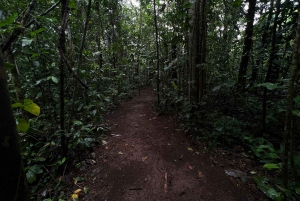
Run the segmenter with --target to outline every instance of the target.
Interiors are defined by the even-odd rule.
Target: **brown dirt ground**
[[[232,178],[226,175],[224,171],[225,167],[223,158],[219,152],[209,153],[205,153],[200,149],[201,145],[193,143],[191,139],[182,131],[172,116],[168,115],[158,115],[153,108],[155,100],[155,93],[149,88],[141,90],[141,95],[133,98],[120,105],[118,109],[106,116],[107,123],[111,129],[105,139],[104,144],[98,147],[95,151],[93,160],[97,163],[87,167],[84,172],[85,181],[74,186],[74,190],[79,187],[85,186],[89,188],[89,193],[81,196],[79,200],[100,201],[197,201],[229,201],[260,200],[261,196],[257,190],[247,182],[243,182],[238,178]]]

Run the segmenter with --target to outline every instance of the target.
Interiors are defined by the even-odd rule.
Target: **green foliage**
[[[90,87],[86,92],[64,68],[64,83],[61,83],[59,71],[60,56],[57,50],[61,13],[59,9],[55,9],[43,16],[37,16],[49,8],[50,4],[42,1],[35,5],[29,19],[23,19],[23,14],[27,12],[28,1],[6,1],[1,7],[0,34],[9,36],[15,29],[22,29],[22,34],[12,47],[15,58],[15,63],[4,63],[8,71],[18,67],[21,84],[21,89],[29,99],[14,104],[18,130],[22,132],[22,147],[27,177],[31,184],[32,193],[36,195],[46,186],[55,191],[63,186],[63,182],[57,182],[62,167],[66,162],[61,153],[60,141],[62,135],[68,138],[70,158],[76,158],[82,150],[96,145],[106,128],[98,125],[104,122],[103,114],[115,107],[123,100],[132,97],[132,91],[155,82],[157,72],[155,68],[156,59],[154,37],[153,7],[149,1],[141,1],[141,8],[130,7],[119,1],[104,0],[93,4],[89,21],[88,40],[84,45],[82,66],[78,66],[79,50],[82,41],[83,24],[85,17],[87,2],[71,0],[69,4],[68,26],[66,32],[66,56],[74,72]],[[206,36],[199,36],[201,40],[205,37],[206,52],[197,52],[205,58],[205,62],[197,66],[203,73],[203,94],[199,103],[193,103],[193,93],[196,80],[191,79],[195,72],[191,70],[189,59],[190,34],[193,29],[191,10],[194,1],[166,1],[166,10],[158,10],[158,22],[160,58],[160,88],[161,102],[158,108],[169,112],[176,113],[183,122],[185,131],[208,143],[210,147],[244,145],[263,165],[263,170],[280,177],[282,148],[272,142],[274,135],[268,133],[268,127],[281,133],[275,137],[282,140],[283,121],[285,106],[285,96],[291,63],[292,45],[298,12],[298,5],[293,1],[282,1],[278,32],[276,36],[276,57],[272,60],[279,73],[275,82],[266,81],[268,64],[270,60],[272,35],[274,16],[268,19],[269,1],[264,1],[257,5],[257,10],[260,14],[254,27],[253,46],[250,56],[248,71],[246,76],[247,84],[244,94],[237,94],[235,85],[243,47],[243,32],[242,25],[247,23],[244,16],[245,8],[244,1],[239,0],[229,1],[207,1],[205,18],[209,20],[206,26]],[[292,182],[287,190],[275,185],[262,176],[254,179],[258,186],[271,199],[283,200],[283,196],[291,197],[300,192],[298,182]],[[64,112],[66,121],[64,131],[60,127],[60,84],[64,84]],[[300,95],[294,99],[295,105],[293,112],[296,126],[300,115]],[[27,122],[20,112],[22,109],[36,117]],[[12,100],[17,100],[15,93],[20,90],[13,88],[12,79],[9,79]],[[262,129],[262,109],[266,110],[266,129]],[[265,109],[262,105],[264,89],[268,89]],[[295,165],[300,176],[300,160],[296,155]],[[33,24],[24,30],[24,26],[32,19]],[[55,194],[54,198],[43,200],[58,200],[60,195]],[[262,47],[262,37],[266,42]],[[2,44],[6,41],[1,37]],[[80,164],[81,160],[73,162]],[[300,128],[295,128],[296,133]]]
[[[253,177],[253,179],[261,190],[263,191],[265,195],[266,195],[273,200],[278,201],[280,201],[284,199],[284,197],[281,192],[276,191],[272,186],[268,184],[268,180],[265,178],[261,178],[261,176],[256,176],[258,177]]]

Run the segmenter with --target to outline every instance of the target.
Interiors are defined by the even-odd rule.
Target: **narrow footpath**
[[[106,116],[107,123],[111,129],[102,143],[105,143],[95,150],[95,156],[94,160],[96,164],[87,166],[84,185],[89,188],[89,193],[79,200],[112,201],[205,201],[232,201],[257,200],[249,191],[235,184],[230,177],[226,175],[223,168],[215,164],[210,154],[198,149],[196,145],[192,143],[188,136],[182,131],[177,123],[168,115],[158,115],[153,108],[155,99],[155,95],[152,89],[148,88],[141,91],[141,96],[137,95],[132,99],[125,102],[117,109]]]

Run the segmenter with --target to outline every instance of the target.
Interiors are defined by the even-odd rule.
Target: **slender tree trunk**
[[[154,4],[154,16],[155,30],[155,34],[156,50],[156,61],[157,59],[156,63],[157,77],[157,102],[159,106],[160,103],[160,87],[159,89],[160,81],[160,68],[159,49],[158,32],[157,18],[156,11],[156,0],[153,0]]]
[[[102,23],[100,12],[100,7],[99,2],[96,2],[96,8],[98,16],[99,25],[98,26],[98,32],[96,37],[98,49],[99,54],[98,56],[98,60],[99,68],[102,69],[103,65],[103,57],[101,43],[101,39],[103,35],[102,32],[103,32]]]
[[[6,52],[6,56],[7,62],[11,64],[12,66],[11,70],[10,68],[11,77],[12,75],[12,80],[14,87],[17,99],[17,102],[23,102],[25,98],[24,92],[22,91],[21,82],[17,66],[15,60],[14,54],[12,48],[10,47],[8,47]],[[28,117],[25,111],[23,110],[21,110],[22,117],[27,121],[28,121]],[[7,37],[3,37],[5,41],[5,39]]]
[[[294,146],[292,146],[294,140],[292,134],[292,118],[293,116],[292,111],[294,106],[294,102],[293,100],[296,95],[297,84],[299,79],[300,61],[300,18],[299,9],[298,12],[298,22],[294,44],[292,56],[292,65],[290,78],[288,88],[287,98],[286,115],[285,123],[284,136],[284,145],[283,166],[283,177],[284,187],[287,188],[289,181],[290,176],[289,173],[289,163],[290,155],[294,150],[290,149]],[[297,180],[297,177],[293,179]]]
[[[269,60],[269,64],[267,73],[266,78],[266,82],[270,82],[273,83],[278,79],[279,73],[278,65],[274,65],[274,60],[276,59],[276,55],[275,55],[278,50],[277,51],[276,41],[276,37],[277,29],[278,19],[280,12],[280,0],[277,0],[276,3],[276,10],[273,27],[272,32],[271,51]],[[263,99],[263,115],[262,120],[263,130],[267,129],[266,128],[266,124],[265,119],[266,121],[267,107],[267,88],[264,88]]]
[[[78,63],[77,70],[77,76],[80,72],[80,70],[82,63],[82,55],[84,47],[84,46],[86,39],[86,35],[88,26],[88,22],[90,18],[91,2],[91,0],[89,0],[88,3],[87,12],[85,20],[83,34],[80,48],[79,53]],[[72,99],[72,106],[70,112],[68,125],[67,130],[69,132],[71,128],[71,124],[73,119],[73,116],[75,112],[75,101],[77,93],[78,85],[76,80],[74,78],[74,89]],[[65,144],[68,144],[68,140],[67,138],[67,143]]]
[[[258,59],[256,61],[256,66],[252,68],[252,73],[250,81],[252,83],[250,83],[252,86],[257,79],[258,72],[259,68],[261,65],[262,58],[261,55],[263,55],[265,50],[264,49],[266,45],[268,33],[269,31],[270,22],[272,18],[273,11],[274,5],[274,0],[271,0],[270,4],[270,8],[269,8],[267,21],[265,27],[264,25],[263,35],[262,33],[261,43],[259,48],[258,51],[261,52]]]
[[[61,55],[60,62],[60,67],[59,65],[60,74],[60,120],[61,140],[61,145],[64,158],[65,157],[67,157],[67,151],[68,153],[67,144],[67,139],[65,133],[65,116],[64,93],[64,59]],[[62,3],[61,16],[62,20],[60,33],[59,44],[59,49],[64,55],[65,53],[65,42],[66,40],[65,31],[68,12],[68,0],[62,0],[61,3]]]
[[[200,72],[199,78],[200,78],[198,87],[199,89],[198,98],[199,96],[199,102],[201,101],[203,94],[204,96],[204,91],[206,87],[206,63],[205,65],[206,57],[206,41],[207,31],[206,12],[207,0],[202,0],[201,11],[201,28],[200,35],[200,56],[199,54],[200,60],[199,59],[200,68],[199,66],[200,71],[199,74]]]
[[[256,0],[248,0],[249,2],[249,6],[247,14],[247,24],[245,32],[244,45],[239,70],[237,85],[238,91],[240,92],[244,91],[244,90],[246,86],[246,77],[248,65],[249,60],[253,42],[252,40],[253,32],[253,25],[255,13]]]
[[[191,103],[198,103],[198,90],[199,70],[199,66],[197,66],[199,59],[199,49],[200,29],[200,14],[201,0],[197,0],[192,7],[190,15],[192,16],[191,22],[192,30],[189,37],[189,57],[190,73],[189,84],[190,82],[189,91],[189,98]]]
[[[1,162],[0,171],[0,186],[1,200],[6,201],[10,201],[14,200],[19,201],[29,201],[29,192],[27,184],[26,176],[24,170],[21,153],[21,146],[19,136],[16,129],[16,124],[11,105],[10,97],[8,89],[6,71],[4,65],[4,60],[1,48],[0,49],[0,114],[0,158]]]
[[[139,44],[141,44],[142,30],[143,15],[142,11],[142,7],[140,7],[139,16],[140,20],[139,18]],[[138,83],[139,81],[138,85],[139,95],[140,97],[141,85],[141,77],[140,73],[141,65],[140,55],[140,51],[139,50],[138,59],[138,80],[139,78]]]

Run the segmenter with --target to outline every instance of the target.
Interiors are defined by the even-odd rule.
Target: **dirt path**
[[[172,201],[182,200],[195,201],[233,201],[252,200],[250,195],[243,190],[232,183],[222,168],[215,166],[209,154],[203,154],[192,146],[190,141],[183,132],[179,130],[179,126],[167,115],[158,116],[156,112],[152,107],[154,102],[154,92],[150,89],[141,90],[141,96],[137,96],[121,105],[115,112],[107,115],[107,122],[112,129],[105,140],[107,144],[99,147],[96,151],[96,155],[95,160],[97,164],[89,166],[86,177],[88,178],[86,185],[90,188],[89,194],[82,200],[109,201],[163,201],[167,200]]]

